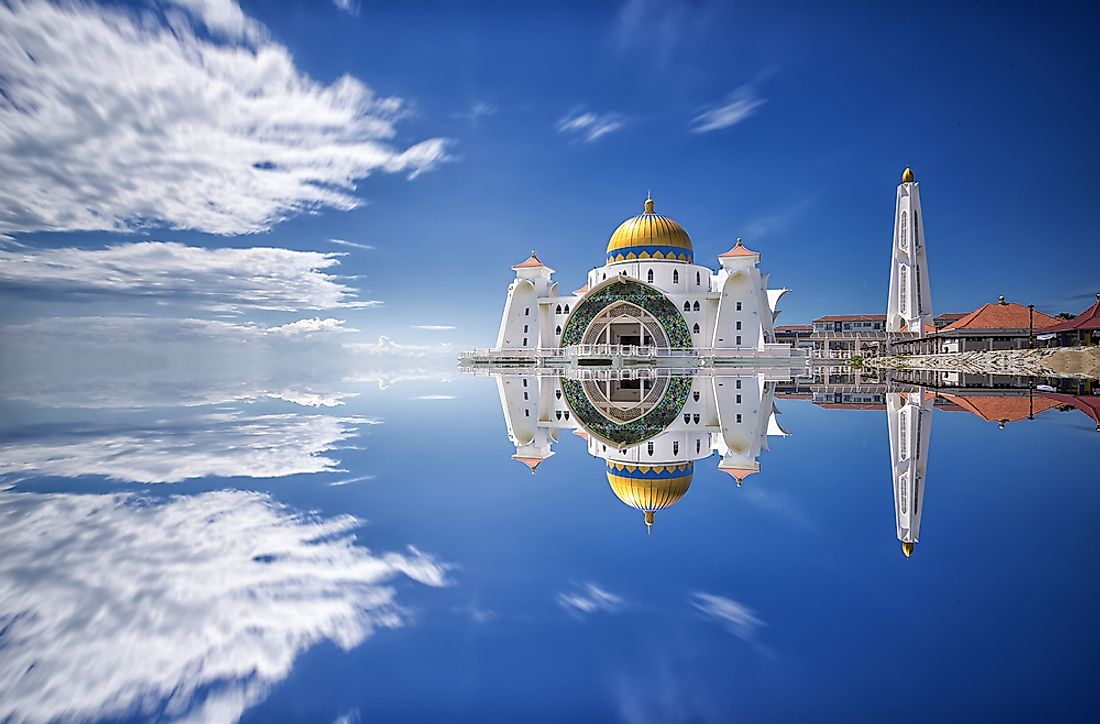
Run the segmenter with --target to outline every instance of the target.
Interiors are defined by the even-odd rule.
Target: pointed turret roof
[[[743,480],[747,477],[758,472],[758,469],[732,468],[719,467],[720,470],[734,477],[737,482],[738,487],[740,487]]]
[[[531,457],[527,456],[513,455],[513,459],[517,460],[528,466],[532,473],[534,473],[540,464],[546,460],[546,458]]]
[[[738,257],[751,256],[760,256],[758,252],[752,250],[744,246],[743,241],[740,237],[736,239],[736,244],[727,252],[720,254],[718,258]]]
[[[520,263],[513,265],[512,269],[518,269],[545,268],[553,273],[554,270],[544,264],[538,259],[536,251],[532,250],[529,258]]]

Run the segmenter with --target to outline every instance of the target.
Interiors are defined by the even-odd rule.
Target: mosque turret
[[[527,349],[532,350],[552,345],[551,340],[543,338],[550,323],[550,310],[539,301],[557,294],[557,285],[552,278],[554,270],[541,262],[538,257],[536,251],[532,250],[530,257],[522,262],[513,266],[516,276],[509,286],[496,346],[497,349]]]
[[[922,336],[935,330],[922,216],[919,186],[911,169],[907,167],[902,174],[902,182],[897,188],[897,192],[887,315],[886,331],[894,333],[903,332],[916,333]]]
[[[919,389],[909,393],[888,393],[886,403],[890,444],[894,500],[898,539],[902,545],[902,550],[907,559],[911,556],[919,536],[933,407],[934,395]]]

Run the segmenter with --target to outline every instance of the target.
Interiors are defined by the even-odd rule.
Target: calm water
[[[1095,420],[1061,400],[1012,390],[933,400],[919,543],[907,559],[897,537],[887,419],[880,387],[852,397],[783,387],[773,400],[784,435],[769,436],[756,473],[738,486],[713,453],[695,462],[690,488],[646,530],[641,514],[614,497],[603,460],[590,454],[587,441],[565,430],[535,474],[514,459],[494,379],[451,374],[439,382],[348,385],[342,406],[310,406],[306,389],[280,399],[137,409],[109,404],[110,391],[5,401],[0,452],[4,554],[0,560],[0,719],[170,719],[270,721],[470,720],[703,721],[1063,720],[1092,718],[1100,629],[1096,624],[1100,439]],[[997,414],[1018,414],[1022,398],[1036,415],[999,426]]]

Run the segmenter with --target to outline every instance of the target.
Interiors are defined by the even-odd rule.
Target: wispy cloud
[[[372,251],[376,249],[376,247],[372,245],[335,238],[330,238],[328,242],[335,245],[359,249],[362,250]]]
[[[174,242],[150,241],[90,249],[68,247],[39,249],[0,249],[0,288],[20,295],[80,301],[98,297],[191,304],[208,310],[233,312],[247,309],[290,311],[373,306],[381,302],[357,299],[357,291],[326,270],[339,265],[339,254],[261,247],[239,248],[209,248],[189,246]]]
[[[495,114],[497,110],[493,105],[480,101],[476,101],[465,110],[454,114],[455,118],[466,121],[472,125],[478,125],[482,119]]]
[[[378,476],[371,474],[334,481],[329,483],[329,487],[340,487],[360,482],[374,480]]]
[[[457,327],[452,325],[410,325],[411,328],[430,331],[449,331],[457,329]]]
[[[221,234],[262,232],[289,216],[322,208],[352,209],[359,205],[355,182],[377,172],[419,175],[447,159],[448,140],[434,137],[408,146],[396,144],[397,125],[409,112],[404,99],[378,96],[359,80],[346,75],[326,86],[299,70],[287,48],[273,41],[230,0],[175,0],[187,12],[165,12],[166,26],[153,12],[82,3],[0,3],[0,67],[4,68],[0,123],[0,234],[24,231],[123,230],[156,224]],[[210,36],[196,32],[188,18],[210,30]]]
[[[626,604],[624,599],[602,588],[596,584],[589,582],[576,591],[559,593],[556,598],[558,605],[575,617],[583,618],[595,613],[617,613],[625,608]]]
[[[625,120],[620,114],[613,112],[599,114],[580,110],[575,110],[558,121],[557,130],[561,133],[573,136],[587,143],[592,143],[609,134],[619,130],[623,127]]]
[[[327,454],[358,435],[359,425],[380,424],[380,419],[297,414],[251,415],[236,413],[215,413],[137,425],[99,420],[88,422],[69,422],[62,430],[36,429],[33,438],[0,444],[0,475],[35,475],[61,477],[99,476],[124,482],[171,483],[203,477],[233,477],[264,478],[339,471],[339,461]]]
[[[756,632],[766,624],[760,619],[746,606],[730,598],[699,592],[691,595],[691,603],[699,612],[724,626],[729,632],[746,641],[753,641]]]
[[[728,96],[724,102],[717,104],[706,109],[693,119],[691,126],[694,133],[703,133],[727,128],[741,122],[751,116],[766,101],[756,95],[755,88],[749,84],[739,88]]]
[[[335,6],[339,9],[353,16],[358,16],[361,7],[359,0],[333,0]]]
[[[325,640],[346,651],[364,643],[377,629],[407,626],[411,619],[397,594],[412,582],[434,588],[447,585],[447,565],[415,549],[374,553],[356,542],[357,518],[305,515],[279,505],[266,495],[242,491],[222,491],[162,499],[122,495],[0,493],[0,517],[4,522],[5,553],[0,559],[0,621],[4,621],[4,654],[0,659],[0,721],[31,721],[169,718],[205,722],[233,722],[291,672],[298,655]]]
[[[423,344],[407,344],[397,342],[385,335],[381,335],[376,343],[351,343],[344,345],[347,349],[363,355],[374,357],[393,357],[420,358],[448,356],[454,353],[450,343]]]

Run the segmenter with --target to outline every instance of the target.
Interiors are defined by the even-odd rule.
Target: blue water
[[[1081,412],[1052,410],[1001,428],[967,412],[935,410],[919,545],[907,560],[896,538],[885,411],[828,410],[803,400],[776,400],[788,438],[770,438],[759,472],[738,488],[712,457],[696,463],[693,485],[680,503],[659,512],[653,534],[610,492],[603,460],[588,456],[583,439],[565,433],[535,475],[513,459],[493,379],[459,376],[446,381],[358,387],[342,406],[313,408],[279,400],[140,410],[36,406],[33,401],[4,403],[0,436],[4,562],[0,564],[0,719],[321,721],[881,721],[891,719],[976,721],[1092,719],[1100,631],[1093,612],[1097,595],[1100,432]]]

